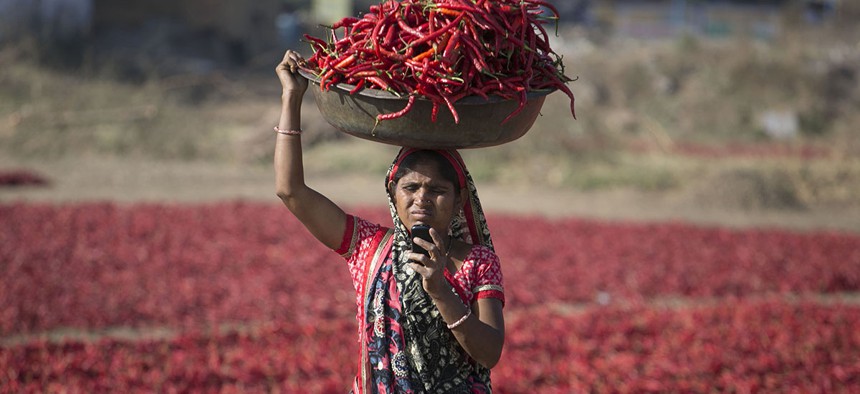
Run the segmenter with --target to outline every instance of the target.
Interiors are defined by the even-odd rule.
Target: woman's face
[[[454,184],[442,177],[435,164],[431,163],[418,163],[413,170],[402,177],[395,185],[391,185],[397,212],[400,219],[408,230],[415,224],[427,224],[442,234],[447,234],[449,226],[453,217],[461,207],[461,192]]]

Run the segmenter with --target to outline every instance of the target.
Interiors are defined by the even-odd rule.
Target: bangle
[[[286,129],[281,129],[277,126],[275,126],[273,130],[279,134],[290,135],[299,135],[303,132],[302,131],[301,129],[294,130]]]
[[[447,327],[448,329],[452,330],[458,327],[464,323],[471,314],[471,309],[467,307],[467,310],[463,317],[462,317],[457,321],[451,324],[448,324]]]

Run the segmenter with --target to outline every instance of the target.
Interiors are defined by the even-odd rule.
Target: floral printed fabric
[[[357,315],[357,319],[368,321],[368,329],[373,331],[372,339],[367,344],[374,380],[374,390],[381,393],[393,392],[412,393],[426,392],[422,388],[414,389],[409,379],[410,362],[405,347],[403,329],[399,322],[402,318],[402,309],[398,301],[400,296],[392,274],[392,262],[389,256],[379,271],[368,294],[373,294],[373,299],[368,301],[370,306],[366,316]],[[485,247],[476,244],[464,261],[461,269],[452,275],[446,271],[446,276],[465,304],[471,305],[481,298],[495,298],[505,302],[500,263],[497,255]],[[372,241],[374,235],[386,228],[357,217],[348,216],[348,226],[342,246],[336,251],[346,258],[354,286],[357,290],[364,280],[362,274],[374,251]],[[470,392],[489,392],[489,388],[475,377],[470,379]],[[356,303],[360,315],[363,295],[357,292]],[[454,343],[458,352],[459,344]]]
[[[487,248],[480,245],[475,245],[463,263],[462,267],[452,276],[446,271],[446,276],[456,289],[464,302],[470,305],[482,298],[498,298],[504,305],[505,301],[503,286],[503,278],[499,259],[497,255]],[[349,270],[354,286],[358,289],[359,284],[365,279],[361,277],[370,255],[374,253],[372,249],[372,237],[379,231],[384,231],[384,227],[361,218],[349,215],[347,219],[347,228],[342,245],[336,252],[344,257],[347,261]],[[362,294],[356,293],[356,305],[360,306],[363,301]],[[356,318],[361,319],[361,315]]]
[[[347,259],[356,290],[361,348],[360,371],[353,389],[356,393],[490,393],[490,371],[470,358],[459,344],[427,293],[423,289],[421,276],[409,268],[407,254],[411,247],[409,233],[397,214],[393,198],[389,193],[389,207],[394,227],[389,230],[349,215],[342,244],[338,251]],[[458,173],[459,187],[468,190],[468,199],[449,227],[449,235],[473,245],[462,267],[454,275],[446,271],[446,277],[464,302],[471,305],[479,298],[494,297],[504,302],[501,272],[474,183],[457,151],[435,151],[450,163]],[[402,148],[386,175],[385,185],[392,181],[399,166],[416,149]]]

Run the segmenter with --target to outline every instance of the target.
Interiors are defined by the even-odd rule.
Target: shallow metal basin
[[[503,125],[502,121],[518,107],[518,100],[505,100],[491,96],[488,101],[480,97],[467,97],[454,104],[461,120],[457,125],[447,107],[440,106],[436,122],[431,121],[432,101],[418,98],[410,111],[401,118],[376,122],[376,115],[400,111],[406,106],[407,99],[388,92],[375,89],[364,89],[354,94],[348,93],[355,87],[348,84],[337,84],[327,91],[322,91],[319,86],[319,79],[313,74],[305,70],[300,70],[300,74],[309,79],[316,103],[323,117],[338,130],[360,138],[393,145],[421,148],[455,149],[476,148],[494,146],[513,141],[521,137],[531,128],[540,112],[546,97],[554,90],[537,91],[529,93],[527,102],[522,111]]]

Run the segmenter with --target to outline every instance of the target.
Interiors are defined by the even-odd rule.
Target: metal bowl
[[[500,123],[519,106],[518,100],[506,100],[492,96],[488,99],[475,96],[461,99],[455,104],[460,120],[457,124],[447,107],[441,105],[435,122],[431,121],[432,101],[418,98],[408,113],[399,118],[377,122],[376,115],[400,111],[406,106],[407,98],[376,89],[364,89],[354,94],[349,93],[355,86],[342,83],[336,84],[326,91],[320,90],[318,77],[307,70],[300,70],[300,74],[309,80],[317,106],[326,121],[342,132],[361,138],[387,144],[419,148],[442,149],[462,149],[494,146],[513,141],[523,136],[533,125],[548,94],[555,90],[547,90],[530,92],[525,106],[520,113],[508,120],[504,125]]]

